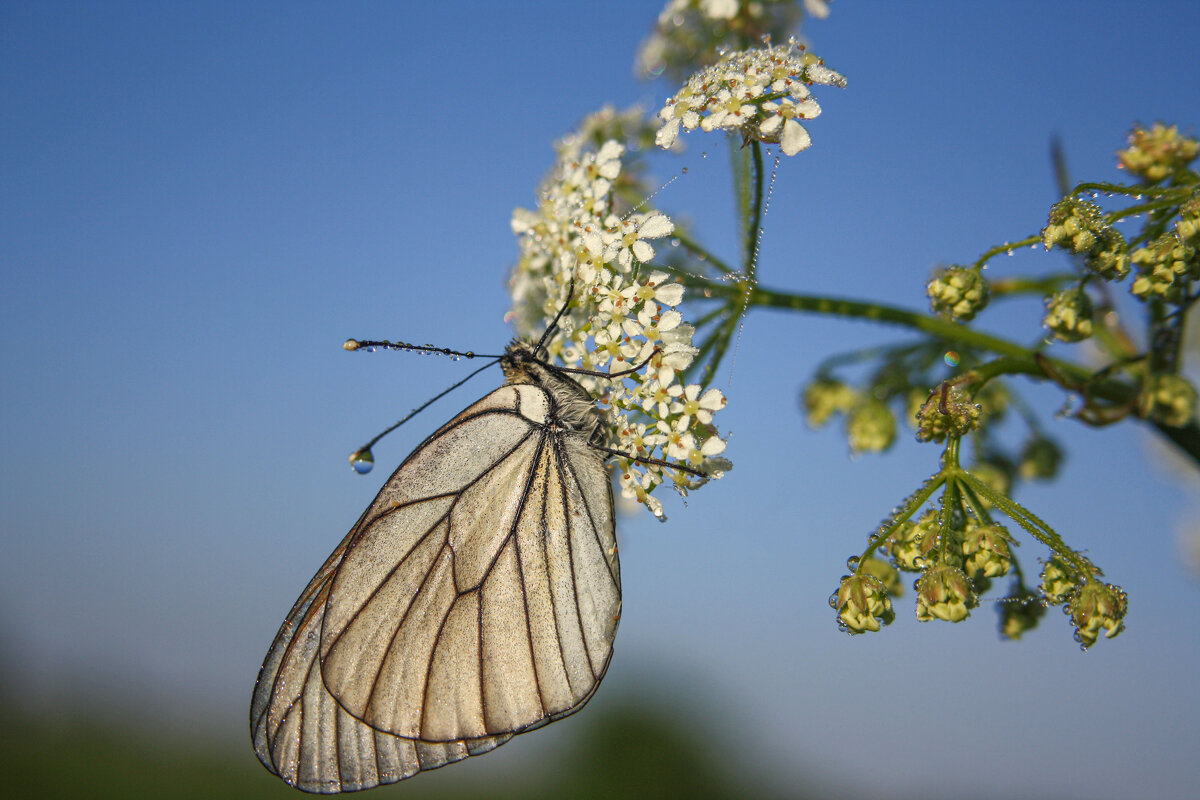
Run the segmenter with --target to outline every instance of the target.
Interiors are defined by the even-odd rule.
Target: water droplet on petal
[[[370,449],[362,449],[351,454],[349,461],[353,469],[359,474],[366,474],[370,472],[374,465],[374,458]]]

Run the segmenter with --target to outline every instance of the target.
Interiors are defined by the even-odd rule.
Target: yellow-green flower
[[[1042,323],[1060,340],[1066,342],[1076,342],[1089,338],[1093,331],[1093,304],[1086,291],[1079,287],[1074,287],[1056,293],[1046,298],[1047,311]]]
[[[859,402],[859,393],[852,387],[840,381],[829,378],[819,378],[806,387],[802,394],[801,400],[805,413],[807,423],[814,428],[819,428],[826,424],[835,413],[845,413]]]
[[[873,576],[857,574],[843,578],[837,596],[837,605],[838,619],[848,632],[856,634],[879,631],[882,625],[890,624],[894,618],[894,613],[883,582]]]
[[[1197,390],[1185,377],[1173,374],[1161,374],[1151,378],[1141,392],[1138,401],[1140,415],[1168,426],[1180,427],[1188,423],[1195,414],[1197,402]]]
[[[1177,126],[1165,126],[1159,122],[1148,128],[1135,128],[1129,135],[1129,148],[1117,152],[1119,167],[1150,182],[1157,182],[1186,167],[1200,152],[1200,141],[1180,135]]]
[[[982,413],[978,404],[972,402],[966,393],[960,388],[952,386],[933,392],[928,398],[918,413],[918,441],[944,442],[947,437],[960,437],[978,428],[982,418]]]
[[[990,295],[990,286],[979,268],[953,265],[937,271],[927,284],[927,292],[934,312],[947,315],[956,320],[965,321],[970,320],[987,305]]]
[[[890,555],[899,569],[914,572],[920,571],[919,560],[921,556],[920,542],[921,538],[918,523],[908,520],[898,526],[889,537],[883,546]]]
[[[879,579],[883,584],[889,596],[899,597],[903,595],[904,587],[900,574],[897,568],[887,561],[872,557],[870,557],[862,561],[859,567],[859,572]]]
[[[966,573],[973,578],[994,578],[1007,574],[1011,567],[1011,552],[1008,535],[1002,525],[980,525],[969,527],[963,538],[962,551],[965,557],[964,566]]]
[[[1003,637],[1018,641],[1024,633],[1035,628],[1046,611],[1045,601],[1023,587],[1015,587],[1011,593],[997,603],[999,615],[999,630]]]
[[[846,420],[846,432],[851,450],[857,453],[864,452],[880,452],[889,448],[894,441],[896,433],[896,423],[894,415],[886,403],[872,398],[856,405],[850,412]]]
[[[1075,590],[1077,584],[1074,571],[1067,567],[1065,563],[1056,557],[1052,557],[1045,563],[1041,575],[1041,591],[1049,604],[1056,605],[1063,604]]]
[[[921,621],[930,621],[936,619],[953,622],[961,621],[967,617],[974,602],[967,577],[959,568],[943,565],[928,569],[917,582],[917,618]]]
[[[1127,598],[1125,593],[1117,586],[1092,580],[1087,582],[1071,600],[1069,606],[1072,621],[1076,628],[1077,638],[1084,647],[1089,647],[1096,642],[1102,630],[1106,638],[1113,638],[1124,629],[1123,619],[1127,610]]]

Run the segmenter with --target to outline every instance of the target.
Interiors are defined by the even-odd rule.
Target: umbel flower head
[[[1129,290],[1136,296],[1143,299],[1162,299],[1171,302],[1185,302],[1188,288],[1200,279],[1200,251],[1194,243],[1190,244],[1181,237],[1177,230],[1172,230],[1133,252],[1131,259],[1138,269],[1138,273]]]
[[[656,516],[663,517],[661,501],[651,493],[669,477],[681,493],[721,474],[732,465],[720,455],[726,447],[713,423],[713,414],[725,406],[722,392],[679,380],[698,352],[691,342],[694,331],[677,308],[683,300],[684,286],[646,265],[655,257],[655,243],[675,229],[668,217],[654,211],[616,213],[612,189],[622,172],[623,145],[611,140],[595,146],[590,135],[576,134],[558,143],[558,164],[540,187],[538,208],[515,210],[512,225],[520,243],[520,256],[509,283],[514,305],[511,314],[522,336],[536,336],[555,318],[571,292],[572,302],[558,322],[560,333],[547,342],[548,355],[566,367],[617,373],[641,365],[635,372],[613,379],[582,375],[575,378],[596,399],[608,418],[607,446],[630,456],[616,459],[622,496],[644,503]],[[656,459],[680,463],[704,475],[704,479],[637,459]]]
[[[786,155],[794,155],[811,146],[811,138],[800,121],[814,119],[822,110],[808,87],[815,84],[845,87],[845,77],[824,66],[823,61],[792,40],[785,45],[730,53],[714,65],[691,76],[681,90],[667,102],[657,115],[663,122],[655,141],[663,148],[671,148],[681,131],[721,129],[738,133],[745,139],[779,144]]]
[[[804,389],[801,400],[807,423],[814,428],[819,428],[825,425],[834,414],[847,412],[858,403],[860,395],[854,388],[843,382],[835,379],[822,377],[815,380]]]
[[[971,402],[965,392],[957,386],[945,385],[931,394],[918,412],[918,441],[944,442],[947,437],[961,437],[977,428],[981,421],[982,413],[978,404]]]
[[[1123,620],[1127,610],[1127,598],[1125,592],[1115,585],[1089,580],[1069,601],[1068,606],[1073,624],[1076,626],[1076,637],[1084,647],[1089,647],[1096,642],[1101,632],[1108,638],[1113,638],[1125,629]]]
[[[1179,427],[1187,424],[1195,415],[1197,403],[1197,390],[1185,377],[1175,374],[1160,374],[1149,378],[1138,399],[1138,410],[1142,417],[1149,418],[1168,426]]]
[[[931,301],[932,308],[935,312],[947,315],[958,321],[969,321],[988,304],[990,293],[990,286],[979,268],[953,265],[937,271],[927,284],[927,294]]]
[[[1093,330],[1093,303],[1084,289],[1077,286],[1055,293],[1046,299],[1047,312],[1042,323],[1060,340],[1066,342],[1077,342],[1091,337]]]
[[[1035,628],[1046,611],[1046,605],[1043,599],[1018,584],[1009,595],[999,600],[997,606],[999,617],[999,627],[1001,635],[1007,639],[1018,640],[1026,632]]]
[[[917,582],[917,618],[921,621],[930,621],[936,619],[953,622],[957,622],[966,618],[976,601],[966,576],[961,569],[946,565],[938,565],[924,572]]]
[[[1128,137],[1129,147],[1117,153],[1119,159],[1118,166],[1149,182],[1157,182],[1184,168],[1200,154],[1200,141],[1180,135],[1177,126],[1166,126],[1156,123],[1148,129],[1137,126]]]
[[[1101,209],[1095,203],[1075,197],[1066,197],[1051,208],[1046,227],[1041,231],[1045,248],[1060,247],[1070,252],[1084,256],[1085,265],[1093,272],[1106,280],[1121,280],[1130,271],[1130,258],[1124,236],[1104,220]]]
[[[848,632],[854,634],[879,631],[882,625],[889,625],[894,619],[894,612],[885,585],[880,579],[870,575],[856,574],[843,578],[838,591],[830,601],[837,612],[839,624]]]

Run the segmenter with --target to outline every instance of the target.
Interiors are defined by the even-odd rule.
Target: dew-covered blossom
[[[1071,620],[1076,628],[1076,638],[1085,648],[1094,645],[1102,631],[1107,638],[1112,638],[1120,634],[1124,629],[1124,619],[1128,605],[1126,593],[1114,584],[1105,584],[1095,580],[1089,580],[1068,602],[1068,609],[1071,615]]]
[[[990,296],[990,285],[979,268],[953,265],[937,270],[925,287],[934,312],[947,315],[958,321],[968,321],[987,306]]]
[[[882,625],[890,624],[894,618],[894,612],[884,583],[874,576],[857,574],[843,578],[832,604],[837,612],[839,622],[848,633],[855,634],[880,631]]]
[[[672,147],[681,132],[695,129],[736,131],[745,139],[779,144],[786,155],[793,155],[811,146],[811,139],[800,121],[814,119],[822,110],[808,88],[814,84],[845,87],[845,77],[824,66],[821,60],[792,39],[785,45],[729,53],[714,65],[692,75],[681,90],[657,113],[663,124],[655,138],[660,147]]]
[[[557,143],[558,162],[539,188],[537,209],[515,209],[511,226],[519,241],[520,255],[509,282],[514,305],[511,315],[521,335],[536,338],[562,308],[573,285],[571,303],[558,322],[559,333],[546,342],[549,359],[566,367],[612,373],[632,372],[613,378],[576,374],[571,376],[595,397],[608,422],[606,446],[629,456],[617,458],[617,479],[623,496],[644,504],[657,516],[662,517],[662,503],[651,493],[668,478],[681,493],[696,487],[732,467],[721,455],[726,446],[713,425],[713,414],[726,404],[721,391],[681,382],[681,375],[698,353],[692,342],[694,329],[677,309],[684,299],[684,287],[664,272],[650,268],[658,241],[674,232],[673,222],[655,211],[628,211],[617,207],[613,189],[621,178],[624,147],[612,139],[596,145],[589,134],[575,134]],[[654,459],[680,463],[703,474],[704,478],[637,459]]]
[[[957,622],[966,618],[977,601],[972,592],[966,575],[960,568],[940,564],[923,573],[916,583],[917,599],[917,618],[921,621],[930,621],[936,619],[952,622]]]
[[[1156,123],[1149,128],[1136,127],[1128,136],[1129,148],[1118,151],[1119,167],[1149,182],[1157,182],[1183,169],[1200,154],[1200,142],[1180,134],[1177,125],[1165,126],[1161,123]]]
[[[954,386],[947,386],[930,394],[918,414],[918,441],[944,442],[948,436],[958,438],[978,428],[982,420],[982,412],[979,405],[971,401],[961,388]]]
[[[1082,287],[1076,286],[1058,292],[1046,298],[1047,313],[1043,319],[1043,325],[1049,329],[1055,337],[1064,342],[1079,342],[1092,336],[1094,308],[1090,297]]]

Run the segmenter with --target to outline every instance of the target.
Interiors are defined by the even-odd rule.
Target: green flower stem
[[[1043,295],[1058,291],[1064,286],[1079,280],[1079,275],[1072,273],[1058,273],[1039,278],[1025,277],[1014,277],[997,279],[989,282],[992,295],[994,299],[1004,296],[1010,296],[1032,294]]]
[[[751,204],[752,169],[749,149],[739,146],[737,134],[730,133],[727,137],[731,168],[731,173],[738,220],[741,227],[740,233],[742,242],[745,243],[751,219],[754,214]],[[743,264],[748,258],[744,252],[742,258]]]
[[[990,502],[1000,511],[1026,530],[1030,535],[1049,548],[1059,557],[1071,563],[1081,575],[1090,576],[1097,573],[1095,566],[1066,545],[1056,532],[1033,513],[1010,498],[997,492],[977,477],[962,469],[956,469],[953,475],[955,479],[966,484],[975,492]]]
[[[1103,182],[1085,182],[1076,185],[1070,194],[1077,196],[1092,192],[1122,195],[1132,197],[1143,197],[1168,198],[1178,203],[1190,196],[1193,186],[1163,186],[1138,184],[1134,185],[1128,185]]]
[[[977,267],[981,267],[992,258],[1001,254],[1010,254],[1019,248],[1033,245],[1041,242],[1043,237],[1038,233],[1017,241],[995,246],[984,253],[972,266]]]
[[[993,523],[990,513],[985,503],[977,492],[974,491],[970,484],[960,479],[956,476],[954,480],[958,488],[960,494],[964,497],[981,524],[988,525]]]
[[[756,276],[758,247],[761,230],[761,218],[764,200],[764,178],[762,146],[758,140],[753,140],[749,146],[752,163],[751,179],[753,192],[749,207],[749,213],[745,232],[746,240],[744,258],[744,272],[748,281],[753,282]]]
[[[1072,363],[1046,357],[1029,348],[948,320],[882,304],[784,292],[754,286],[749,288],[749,305],[869,320],[919,330],[943,340],[991,352],[1011,360],[1004,362],[1004,370],[995,374],[1020,373],[1043,379],[1051,378],[1072,383],[1071,389],[1086,385],[1090,395],[1116,404],[1129,404],[1135,400],[1135,389],[1119,380],[1107,379],[1088,383],[1094,376],[1090,369]],[[1181,428],[1171,427],[1146,420],[1163,436],[1174,444],[1200,468],[1200,423],[1193,421]],[[740,307],[748,288],[743,285],[730,285],[692,276],[686,280],[688,285],[714,297],[735,298]],[[1035,359],[1035,355],[1057,374],[1053,377]]]
[[[910,519],[945,482],[946,477],[944,469],[927,479],[923,485],[907,499],[899,510],[893,514],[890,523],[871,537],[868,546],[860,556],[859,573],[869,557],[873,555],[878,548],[884,545],[898,527]]]

